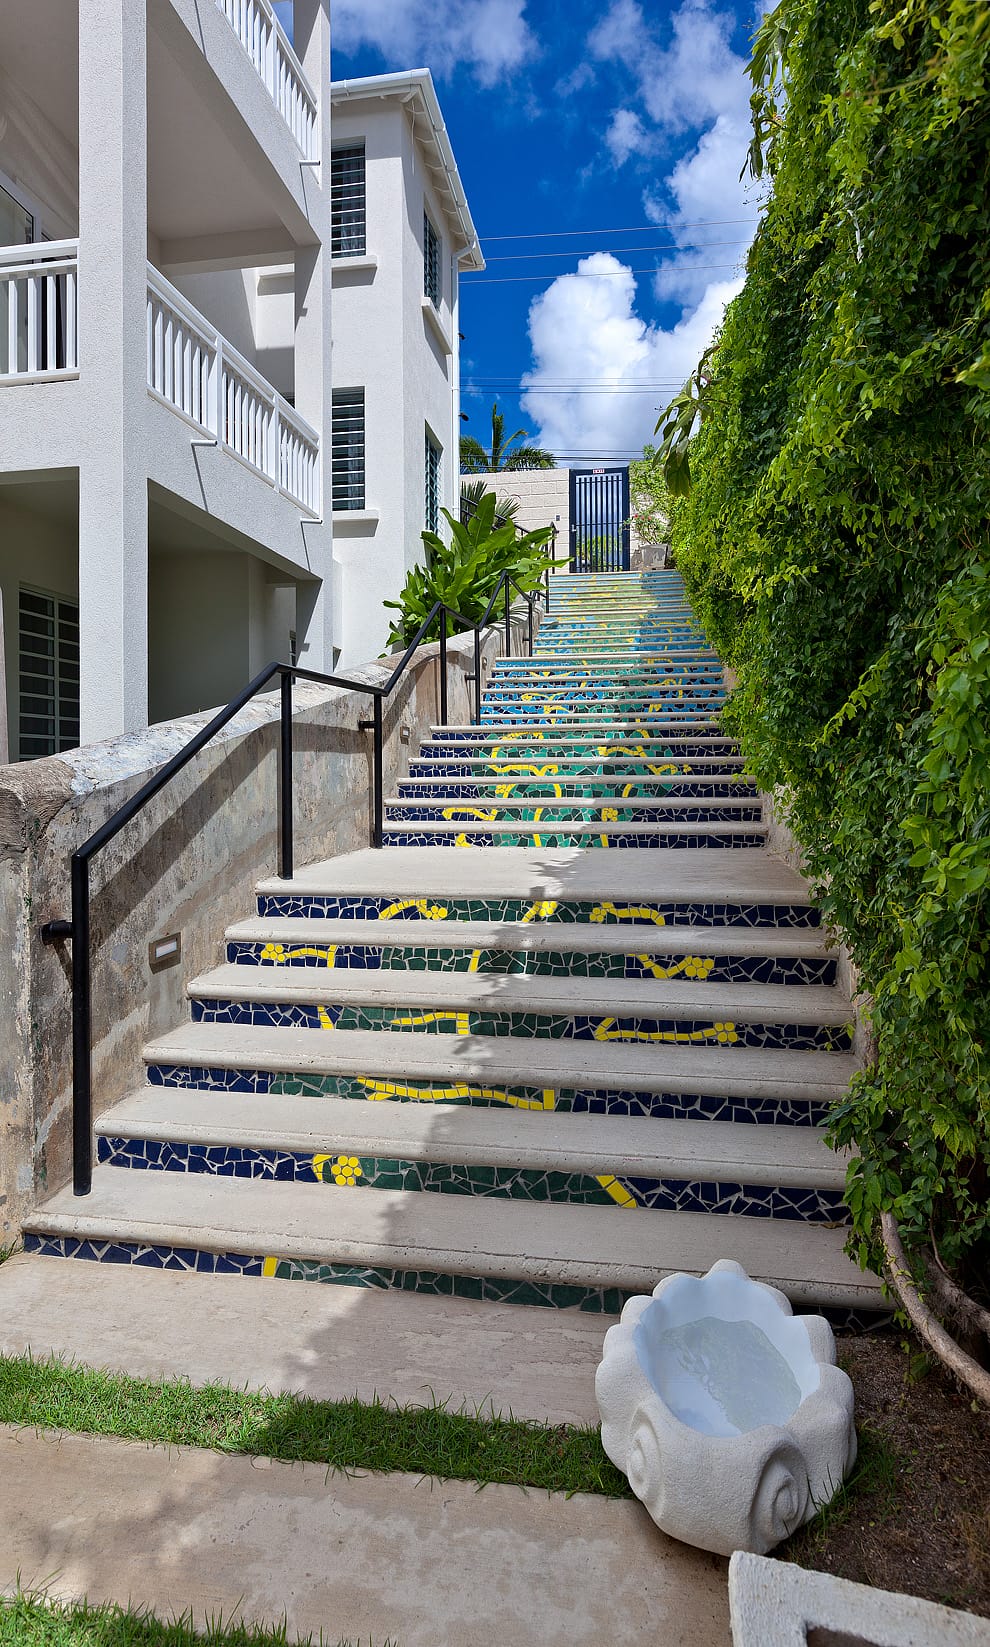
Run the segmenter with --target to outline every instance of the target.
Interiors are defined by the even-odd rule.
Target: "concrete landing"
[[[593,1378],[612,1316],[348,1287],[267,1285],[236,1276],[140,1269],[21,1254],[0,1267],[0,1354],[60,1358],[145,1379],[186,1378],[196,1386],[214,1382],[330,1400],[376,1397],[405,1407],[446,1401],[451,1410],[494,1411],[553,1424],[598,1424]]]
[[[200,1628],[211,1613],[266,1622],[287,1621],[289,1637],[344,1638],[400,1647],[564,1647],[643,1640],[669,1647],[730,1647],[725,1562],[664,1538],[636,1502],[561,1495],[400,1475],[329,1476],[322,1465],[289,1465],[188,1449],[158,1449],[127,1442],[2,1428],[0,1440],[0,1589],[46,1585],[54,1595],[126,1602],[133,1598],[163,1617],[191,1608]]]

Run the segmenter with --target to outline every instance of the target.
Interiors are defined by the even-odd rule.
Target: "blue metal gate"
[[[570,570],[575,573],[628,571],[630,558],[629,516],[630,512],[629,472],[627,467],[570,470]]]

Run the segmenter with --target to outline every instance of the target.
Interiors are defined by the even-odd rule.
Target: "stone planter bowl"
[[[763,1555],[792,1533],[833,1497],[856,1457],[852,1383],[836,1365],[833,1331],[821,1316],[794,1316],[789,1302],[779,1290],[751,1280],[737,1263],[722,1259],[701,1279],[680,1272],[663,1279],[650,1296],[632,1298],[606,1336],[595,1383],[605,1448],[657,1525],[672,1537],[724,1556],[738,1549]]]

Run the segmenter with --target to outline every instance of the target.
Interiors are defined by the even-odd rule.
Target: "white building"
[[[438,527],[440,506],[457,512],[459,496],[459,276],[462,269],[479,270],[485,266],[429,71],[424,69],[332,84],[334,192],[333,324],[334,438],[333,529],[340,623],[336,638],[345,666],[376,655],[385,643],[389,622],[381,600],[399,591],[409,567],[422,557],[421,530]]]
[[[329,669],[332,660],[331,527],[320,474],[330,447],[330,139],[328,113],[330,0],[294,0],[294,50],[264,0],[33,0],[0,6],[0,574],[10,759],[43,754],[224,701],[264,663],[295,648],[302,662]],[[275,340],[266,334],[255,269],[274,265],[289,268],[289,324]]]

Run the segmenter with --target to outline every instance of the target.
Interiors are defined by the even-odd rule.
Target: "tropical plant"
[[[986,1350],[990,1242],[990,386],[990,9],[980,0],[783,0],[761,25],[753,58],[754,171],[772,179],[773,195],[750,253],[745,288],[728,309],[718,343],[665,419],[667,479],[684,494],[672,512],[677,560],[704,626],[741,681],[726,713],[763,788],[775,791],[800,842],[826,916],[844,938],[871,1002],[875,1055],[833,1114],[832,1139],[854,1150],[847,1188],[857,1256],[886,1270],[894,1292],[940,1356],[962,1366],[929,1306]],[[988,1400],[988,1373],[970,1356],[963,1377]]]
[[[409,644],[437,601],[443,601],[471,624],[481,619],[503,573],[510,572],[522,593],[536,590],[553,558],[548,548],[552,538],[552,527],[521,534],[511,523],[496,527],[496,494],[486,491],[467,523],[442,510],[451,531],[449,544],[434,532],[423,531],[424,561],[410,569],[398,600],[383,603],[400,614],[391,624],[389,647]],[[439,617],[424,637],[435,638],[439,635]]]
[[[461,512],[462,516],[471,514],[477,507],[483,497],[489,489],[483,479],[473,481],[462,481],[460,494],[461,498]],[[496,495],[495,524],[499,526],[508,521],[516,522],[521,504],[518,497]]]
[[[504,431],[504,419],[495,402],[492,408],[491,448],[487,451],[473,436],[462,436],[460,443],[461,473],[480,474],[516,470],[546,470],[556,467],[553,454],[542,448],[525,444],[512,448],[516,440],[529,441],[529,432],[522,427],[506,437]]]
[[[629,477],[631,510],[630,523],[641,543],[662,543],[668,540],[670,531],[671,499],[662,464],[658,460],[657,449],[649,443],[643,450],[643,457],[629,463]]]

